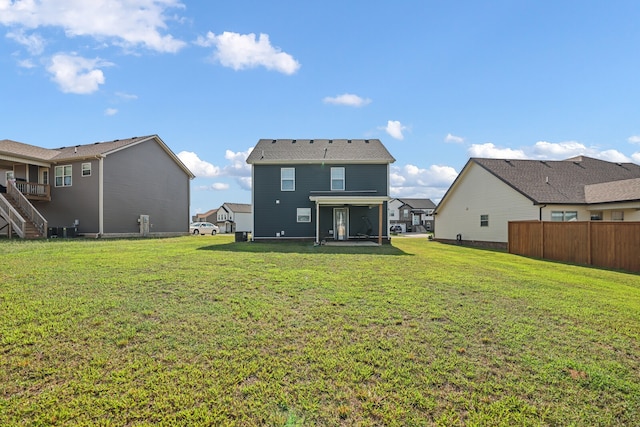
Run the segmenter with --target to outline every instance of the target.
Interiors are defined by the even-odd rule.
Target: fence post
[[[592,265],[592,252],[591,254],[592,248],[592,230],[591,221],[587,221],[587,263],[588,265]]]

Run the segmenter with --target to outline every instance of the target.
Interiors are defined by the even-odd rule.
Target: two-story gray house
[[[95,237],[162,236],[188,234],[190,194],[190,181],[195,176],[157,135],[152,135],[81,145],[74,145],[53,149],[44,148],[9,140],[0,140],[0,232],[10,235],[15,233],[20,237],[59,236],[59,229],[73,230],[73,234],[79,234]]]
[[[261,139],[247,158],[247,163],[252,165],[252,240],[290,239],[311,240],[317,243],[329,240],[344,241],[358,239],[374,240],[380,244],[388,238],[387,203],[389,199],[389,167],[395,160],[379,139]]]

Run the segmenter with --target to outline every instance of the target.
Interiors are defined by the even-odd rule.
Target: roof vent
[[[274,138],[272,141],[272,144],[275,144],[276,142],[276,141]]]
[[[312,145],[314,141],[312,138],[309,142],[310,142]]]
[[[292,143],[296,143],[296,139],[294,139],[293,138]]]
[[[365,143],[367,143],[368,145],[369,141],[368,138],[367,140],[366,138]]]
[[[353,141],[350,139],[346,142],[350,143]]]

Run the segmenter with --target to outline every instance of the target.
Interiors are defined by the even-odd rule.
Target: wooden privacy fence
[[[508,249],[509,253],[533,257],[600,267],[625,270],[635,272],[640,272],[640,222],[605,222],[601,221],[571,222],[523,221],[510,221],[508,225]]]

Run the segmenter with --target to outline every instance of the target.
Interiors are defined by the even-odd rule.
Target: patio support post
[[[383,203],[380,203],[379,208],[379,217],[378,244],[381,245],[382,245],[382,232],[383,228],[382,224],[383,218]]]
[[[319,224],[319,205],[318,201],[315,202],[316,212],[315,218],[316,226],[316,237],[315,241],[318,245],[320,242],[319,235],[320,231]]]

